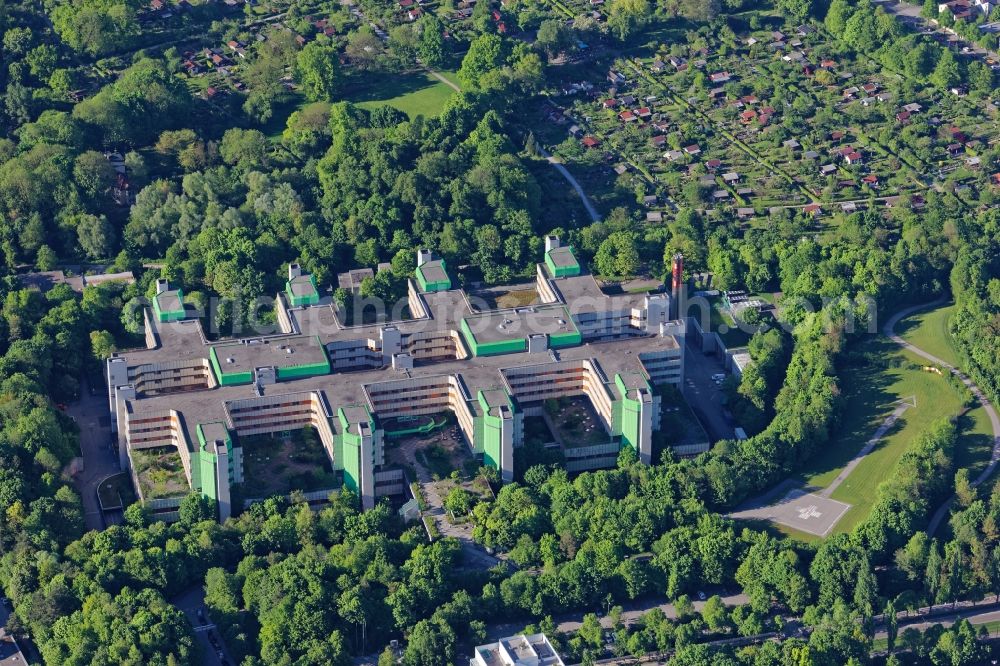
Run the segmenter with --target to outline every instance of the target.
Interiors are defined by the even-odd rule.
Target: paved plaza
[[[799,489],[792,489],[780,501],[767,506],[749,509],[732,514],[731,517],[744,519],[769,520],[803,532],[822,537],[826,536],[850,507],[850,505]]]

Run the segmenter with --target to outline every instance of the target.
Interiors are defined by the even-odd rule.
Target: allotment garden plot
[[[974,179],[981,166],[979,156],[998,136],[996,119],[964,96],[916,86],[867,59],[840,51],[821,30],[805,26],[788,34],[758,30],[726,44],[710,39],[698,50],[675,43],[664,44],[613,64],[601,89],[582,94],[565,85],[556,100],[570,118],[571,140],[619,164],[619,171],[637,171],[656,190],[647,206],[664,204],[663,191],[712,207],[732,207],[747,219],[773,206],[815,206],[808,213],[849,212],[869,199],[922,193],[929,175],[950,174],[957,183]]]

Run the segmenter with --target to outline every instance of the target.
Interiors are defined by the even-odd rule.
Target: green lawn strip
[[[993,437],[992,427],[984,408],[978,407],[959,417],[958,424],[960,431],[959,439],[955,451],[955,468],[969,468],[971,478],[976,478],[985,468],[990,460],[993,446]]]
[[[908,342],[925,351],[955,366],[959,365],[961,360],[948,329],[948,321],[955,310],[953,302],[935,309],[923,311],[910,316],[899,322],[895,331]]]
[[[732,349],[746,346],[749,342],[751,335],[740,329],[732,315],[724,310],[718,302],[712,303],[711,318],[711,322],[712,330],[718,333],[720,337],[729,349]],[[723,334],[721,326],[725,326],[727,330]]]
[[[774,522],[773,527],[781,534],[795,540],[808,544],[818,544],[823,541],[823,537],[795,529],[780,523]]]
[[[344,99],[355,103],[359,106],[370,110],[383,105],[390,105],[404,112],[412,119],[419,115],[429,117],[438,115],[443,109],[445,104],[454,92],[452,88],[425,72],[416,72],[381,77],[377,76],[367,78],[364,86],[357,86],[345,92]]]
[[[576,14],[572,10],[559,0],[547,0],[549,4],[550,4],[569,18],[576,18]]]
[[[827,487],[842,469],[866,443],[901,399],[915,396],[917,407],[907,410],[888,434],[833,493],[831,498],[853,505],[834,528],[833,533],[847,532],[866,517],[876,497],[879,484],[890,476],[901,455],[938,418],[957,415],[961,407],[961,397],[944,376],[914,368],[909,364],[922,365],[921,359],[902,350],[889,340],[880,337],[864,342],[852,355],[851,362],[839,373],[842,378],[841,387],[845,402],[839,427],[828,446],[811,459],[801,474],[806,484],[819,488]]]
[[[443,109],[446,102],[454,92],[449,86],[423,71],[406,73],[389,73],[366,76],[363,81],[349,78],[342,91],[341,100],[352,102],[363,108],[370,110],[383,105],[390,105],[407,114],[411,119],[419,115],[427,117],[438,115]],[[282,103],[277,105],[272,116],[261,129],[272,141],[279,141],[290,117],[293,113],[313,104],[298,93],[293,93]],[[455,76],[453,72],[438,72],[450,80]]]

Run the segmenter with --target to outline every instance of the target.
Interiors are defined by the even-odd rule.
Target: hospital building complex
[[[335,471],[342,473],[342,484],[359,495],[363,509],[373,508],[379,497],[405,493],[403,471],[385,464],[383,421],[451,412],[470,450],[496,469],[505,483],[514,480],[514,460],[524,439],[524,417],[541,413],[544,400],[580,395],[589,400],[608,436],[606,444],[566,448],[566,469],[578,471],[614,465],[621,447],[633,447],[643,463],[652,462],[654,432],[660,428],[660,396],[655,386],[683,382],[683,337],[680,323],[671,319],[671,294],[663,292],[609,295],[578,261],[572,249],[551,236],[546,238],[544,258],[536,267],[537,305],[507,309],[478,309],[462,289],[454,288],[445,261],[424,250],[418,251],[414,277],[408,281],[407,318],[352,326],[330,296],[322,294],[314,278],[292,263],[284,290],[276,296],[277,333],[242,339],[206,340],[200,320],[185,308],[183,293],[160,279],[150,307],[145,310],[146,348],[119,352],[107,361],[108,396],[122,469],[130,471],[142,500],[157,518],[173,520],[183,495],[193,489],[217,503],[220,521],[234,512],[232,487],[244,481],[241,437],[314,428]],[[169,446],[177,450],[186,483],[183,492],[143,492],[133,462],[145,450],[162,451]]]

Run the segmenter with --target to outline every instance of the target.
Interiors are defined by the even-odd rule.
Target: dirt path
[[[461,92],[461,88],[438,72],[425,66],[424,67],[429,74],[438,80],[451,88],[457,92]]]
[[[903,348],[947,370],[961,380],[983,407],[990,421],[994,439],[991,460],[987,466],[971,484],[975,488],[990,478],[1000,461],[1000,416],[983,391],[962,371],[941,359],[907,342],[893,331],[900,320],[914,313],[941,305],[945,300],[939,299],[932,302],[909,307],[898,312],[890,318],[883,328],[884,334]],[[928,535],[933,535],[947,514],[954,499],[952,496],[935,512],[927,528]]]

